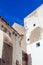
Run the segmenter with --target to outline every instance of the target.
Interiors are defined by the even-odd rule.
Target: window
[[[29,41],[29,38],[26,40]]]
[[[3,28],[3,25],[0,26]]]
[[[40,42],[38,42],[37,44],[36,42],[36,47],[39,47],[40,46]]]
[[[36,24],[33,24],[33,26],[36,26]]]

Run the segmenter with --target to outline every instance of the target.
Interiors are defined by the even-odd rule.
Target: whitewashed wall
[[[26,43],[27,43],[27,52],[28,54],[31,54],[31,58],[32,58],[32,65],[43,65],[43,4],[41,6],[31,13],[31,14],[24,18],[24,26],[26,30]],[[41,33],[40,34],[41,34],[41,38],[39,40],[36,40],[35,42],[33,42],[33,44],[30,43],[30,38],[29,37],[30,37],[30,35],[35,28],[40,27],[41,28]],[[38,47],[36,46],[36,43],[40,42],[40,46]],[[35,35],[37,32],[35,32]],[[34,26],[34,24],[36,25]],[[38,36],[38,35],[37,35]],[[28,40],[29,39],[29,40]],[[29,44],[30,43],[30,44]]]
[[[43,39],[41,40],[36,42],[32,44],[27,46],[27,53],[30,54],[31,54],[32,64],[33,65],[43,65]],[[37,43],[40,43],[40,46],[37,46]]]
[[[41,6],[31,13],[31,14],[24,18],[24,26],[26,30],[26,42],[29,43],[31,42],[27,40],[29,37],[32,31],[37,27],[38,27],[42,28],[42,32],[43,30],[43,5],[41,5]],[[36,24],[35,25],[35,26],[32,25]],[[36,33],[37,33],[37,32],[36,31]]]
[[[0,29],[0,58],[2,58],[2,54],[3,48],[3,33]]]

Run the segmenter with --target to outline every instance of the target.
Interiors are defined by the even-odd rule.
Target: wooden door
[[[2,60],[2,64],[0,65],[12,65],[12,53],[13,49],[12,51],[13,48],[9,45],[5,43],[4,42],[3,51]]]

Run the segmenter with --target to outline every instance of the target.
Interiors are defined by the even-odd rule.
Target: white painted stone
[[[3,48],[3,33],[0,29],[0,58],[2,58],[2,54]]]
[[[27,49],[27,53],[30,54],[31,54],[32,64],[33,65],[43,65],[43,3],[42,5],[32,12],[31,14],[24,18],[24,26],[26,30],[26,37]],[[39,36],[39,40],[38,38],[35,42],[33,40],[32,44],[30,40],[29,41],[27,40],[29,37],[29,40],[31,35],[32,36],[32,34],[37,27],[41,28],[40,29],[39,33],[42,35]],[[40,42],[40,46],[36,46],[36,45],[39,41]],[[37,37],[38,35],[36,31],[33,35],[36,34],[37,34]],[[36,26],[33,26],[33,24],[36,24]],[[35,37],[33,37],[34,39],[35,41]],[[41,32],[40,33],[40,31],[41,31]]]

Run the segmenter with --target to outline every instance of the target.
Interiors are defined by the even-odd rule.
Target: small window
[[[14,35],[17,36],[17,34]]]
[[[39,47],[40,46],[40,42],[38,42],[37,44],[36,42],[36,47]]]
[[[29,41],[29,38],[26,40]]]
[[[1,25],[2,28],[5,26]]]
[[[33,26],[36,26],[36,24],[33,24]]]

